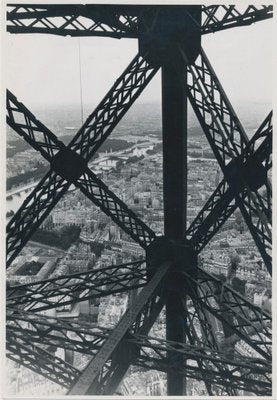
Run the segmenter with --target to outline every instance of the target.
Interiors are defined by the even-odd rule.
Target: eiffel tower
[[[272,111],[267,115],[254,135],[249,139],[201,45],[201,36],[252,24],[272,17],[272,6],[133,5],[66,4],[8,4],[7,31],[13,34],[37,33],[76,37],[134,38],[138,40],[138,53],[66,147],[11,91],[7,91],[7,124],[50,163],[47,172],[7,225],[7,268],[13,262],[38,228],[70,187],[74,185],[145,250],[145,259],[101,268],[7,288],[7,357],[66,388],[68,395],[115,394],[130,366],[146,370],[157,370],[167,374],[167,395],[184,395],[188,378],[203,382],[207,395],[237,395],[245,392],[265,396],[271,396],[271,315],[239,293],[228,283],[207,272],[199,262],[199,255],[235,210],[240,210],[269,274],[271,274],[271,183],[268,176],[272,163]],[[158,236],[87,166],[89,162],[154,76],[161,69],[163,160],[164,236]],[[223,178],[191,224],[187,228],[187,99],[191,105],[223,174]],[[127,293],[136,288],[138,292],[114,329],[100,327],[96,330],[86,323],[49,317],[39,312],[117,293]],[[82,370],[45,349],[50,345],[90,356],[88,363]],[[164,306],[166,318],[166,338],[162,339],[149,334]],[[219,341],[213,325],[215,319],[222,328],[225,337]],[[251,355],[242,355],[235,349],[238,342],[248,347]]]

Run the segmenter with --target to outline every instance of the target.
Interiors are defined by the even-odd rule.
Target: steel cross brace
[[[144,18],[144,14],[151,12],[151,6],[101,5],[68,5],[64,6],[60,5],[24,4],[20,5],[16,4],[9,4],[7,16],[7,30],[11,33],[45,33],[66,36],[97,36],[119,38],[138,38],[145,32],[141,28],[141,23]],[[273,14],[273,6],[252,6],[243,7],[231,5],[229,6],[221,5],[223,6],[202,6],[203,22],[201,28],[201,33],[205,34],[241,26],[249,25],[253,23],[271,18]],[[152,10],[162,8],[157,6],[152,6]],[[179,6],[180,12],[184,6]]]
[[[267,360],[271,360],[271,351],[272,341],[271,324],[272,322],[270,314],[253,305],[239,293],[210,274],[198,267],[197,272],[197,278],[193,278],[190,273],[184,271],[183,274],[188,286],[191,288],[190,293],[190,297],[196,301],[201,309],[205,310],[215,316],[218,320],[227,325],[232,332],[237,336],[236,341],[243,340],[259,354]],[[233,324],[230,325],[229,318],[232,319]]]
[[[263,197],[260,195],[259,190],[262,186],[267,184],[266,172],[263,166],[258,163],[255,159],[251,159],[251,164],[241,164],[241,156],[246,150],[249,141],[243,128],[228,99],[218,79],[203,50],[202,50],[194,65],[188,66],[188,80],[187,93],[192,106],[211,147],[228,183],[233,190],[236,202],[245,220],[264,261],[269,271],[271,271],[271,257],[267,250],[271,243],[271,225],[266,213],[267,207],[265,206]],[[186,59],[184,53],[182,53],[185,63]]]
[[[147,282],[147,278],[145,260],[140,261],[89,270],[85,272],[70,274],[52,278],[37,282],[9,287],[7,290],[7,306],[9,307],[27,310],[36,312],[56,308],[70,304],[75,304],[90,299],[127,291],[144,286]]]
[[[234,194],[224,177],[220,183],[187,230],[186,236],[191,242],[196,251],[199,252],[204,248],[224,223],[232,214],[238,206],[233,202],[234,198]],[[265,162],[265,169],[268,170],[271,166],[268,159],[272,152],[272,111],[263,122],[255,134],[251,139],[242,154],[242,159],[245,164],[251,156],[261,163]],[[271,198],[272,192],[270,183],[267,182],[266,198],[265,200],[268,206],[268,210],[264,210],[267,214],[269,219],[271,220]]]
[[[73,183],[111,217],[140,244],[144,247],[155,237],[154,233],[116,196],[85,165],[95,153],[155,74],[158,69],[150,66],[142,56],[137,55],[113,86],[96,109],[88,118],[67,148],[58,140],[54,134],[35,118],[33,114],[24,106],[8,91],[7,98],[7,123],[30,144],[36,149],[51,163],[51,169],[39,183],[33,192],[29,195],[20,208],[7,225],[7,252],[10,256],[7,263],[8,267],[27,242],[31,236],[54,207],[69,187]],[[54,171],[58,170],[58,174]]]
[[[218,375],[224,377],[228,383],[226,389],[231,389],[232,385],[240,389],[252,386],[251,391],[257,394],[263,391],[269,395],[271,386],[270,371],[271,373],[270,365],[262,359],[256,359],[244,357],[236,357],[233,359],[228,359],[224,354],[203,345],[190,345],[177,343],[162,339],[147,336],[136,333],[130,333],[124,340],[124,347],[126,353],[127,346],[131,344],[141,350],[132,360],[133,365],[141,365],[143,359],[146,364],[154,361],[155,368],[160,369],[165,362],[164,368],[176,368],[176,359],[169,360],[165,360],[166,351],[170,349],[173,355],[183,354],[187,359],[199,362],[204,362],[207,369],[203,372],[208,375],[208,381],[212,384],[216,384]],[[88,324],[83,324],[65,321],[55,318],[40,316],[34,314],[18,312],[15,310],[9,310],[8,315],[8,338],[13,336],[25,343],[25,347],[33,347],[34,343],[46,344],[87,354],[93,356],[101,347],[110,333],[110,329],[100,328],[93,328]],[[189,364],[188,369],[182,365],[177,365],[181,370],[178,372],[191,377],[191,364]],[[198,372],[196,376],[200,379],[198,368]]]

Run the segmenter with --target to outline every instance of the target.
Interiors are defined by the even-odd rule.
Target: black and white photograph
[[[197,1],[142,1],[19,0],[2,4],[2,113],[4,117],[2,125],[1,179],[4,194],[2,243],[3,311],[3,399],[80,398],[126,398],[130,399],[173,398],[277,398],[272,355],[274,295],[272,275],[272,143],[276,44],[272,2],[238,1],[232,3]]]

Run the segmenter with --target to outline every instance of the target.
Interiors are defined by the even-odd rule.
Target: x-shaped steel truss
[[[112,394],[131,363],[166,371],[175,367],[165,354],[167,350],[181,352],[197,364],[178,365],[179,371],[187,376],[204,379],[209,395],[216,385],[223,386],[228,381],[226,392],[233,395],[235,389],[251,390],[258,394],[270,393],[271,317],[230,288],[199,268],[196,276],[185,273],[195,311],[188,311],[189,328],[187,334],[190,345],[179,344],[146,337],[163,306],[166,296],[160,293],[169,265],[163,265],[146,285],[146,271],[141,261],[101,270],[104,275],[97,277],[96,270],[28,285],[22,285],[8,289],[8,306],[15,307],[9,316],[8,329],[12,330],[8,343],[9,357],[69,388],[71,394],[96,392]],[[8,267],[72,183],[108,215],[144,249],[155,239],[155,233],[132,212],[86,165],[158,70],[147,62],[145,56],[138,54],[119,78],[67,147],[8,91],[7,98],[7,123],[50,163],[51,168],[8,224],[7,231]],[[225,177],[186,232],[196,252],[201,251],[238,205],[269,272],[271,273],[271,186],[266,176],[271,165],[272,115],[268,116],[251,140],[249,141],[220,83],[203,50],[194,64],[188,67],[188,97]],[[39,316],[30,312],[78,302],[87,299],[144,286],[144,288],[112,333],[105,331],[93,359],[82,372],[55,357],[45,349],[39,349],[32,341],[41,321]],[[8,14],[9,32],[39,32],[77,35],[93,35],[123,37],[138,37],[139,31],[135,9],[113,9],[106,19],[94,8],[89,16],[93,24],[88,26],[80,24],[78,18],[83,16],[81,8],[72,10],[70,18],[61,8],[52,15],[50,8],[23,6],[12,6]],[[233,6],[210,6],[201,8],[206,17],[201,28],[203,34],[255,22],[272,16],[272,6],[249,6],[241,13]],[[240,358],[226,359],[212,330],[209,319],[211,315],[233,330],[232,343],[243,341],[255,350],[258,358],[255,362]],[[119,366],[117,355],[123,343],[129,348],[130,354],[123,365]],[[47,344],[52,332],[48,324],[47,332],[39,338]],[[23,335],[26,319],[31,326],[28,338]],[[194,327],[197,318],[202,334],[202,340]],[[59,16],[63,18],[62,24],[57,26],[52,21]],[[258,173],[257,183],[252,181],[251,169]],[[151,361],[147,348],[157,355]],[[71,330],[63,325],[63,335]],[[234,183],[241,170],[239,182]],[[60,300],[55,304],[53,296]],[[208,342],[210,351],[205,347]]]

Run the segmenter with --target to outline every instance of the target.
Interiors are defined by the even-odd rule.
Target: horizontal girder
[[[147,282],[145,260],[141,261],[94,269],[84,272],[60,276],[45,280],[28,284],[14,286],[7,288],[7,306],[36,312],[61,307],[67,305],[72,305],[90,299],[128,291],[137,288],[144,286]]]
[[[12,33],[47,33],[65,36],[97,36],[119,38],[137,38],[145,33],[143,21],[145,17],[162,9],[177,9],[179,13],[186,12],[186,6],[168,6],[122,5],[67,5],[17,4],[9,4],[8,7],[7,19],[8,23],[7,30]],[[252,5],[248,6],[220,5],[222,6],[202,6],[202,15],[203,21],[201,25],[201,33],[205,34],[241,26],[249,25],[253,23],[271,18],[273,14],[273,6],[256,6]]]

